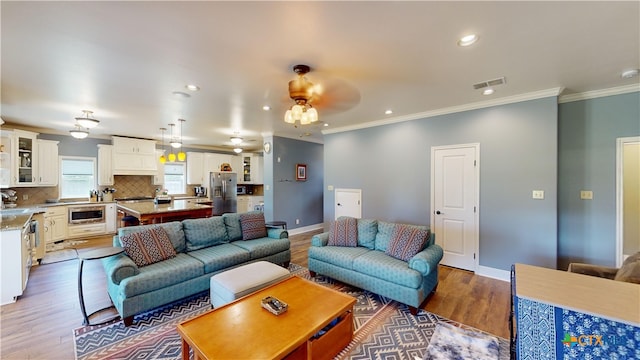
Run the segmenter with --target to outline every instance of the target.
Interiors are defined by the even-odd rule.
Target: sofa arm
[[[102,259],[102,263],[108,278],[112,283],[116,284],[120,284],[120,282],[126,278],[136,275],[140,273],[138,266],[134,263],[132,259],[127,256],[123,254],[106,258]]]
[[[409,266],[410,268],[420,272],[424,277],[437,269],[437,267],[443,256],[443,249],[438,245],[434,244],[434,245],[429,246],[425,249],[417,254],[409,260]]]
[[[269,238],[280,239],[288,238],[288,232],[285,230],[278,228],[267,228],[267,235]]]
[[[317,234],[311,237],[311,246],[322,247],[327,245],[329,237],[329,232],[324,233]]]
[[[600,277],[610,279],[614,279],[618,271],[618,268],[612,268],[608,267],[589,264],[581,263],[570,263],[568,270],[569,272],[587,275]]]

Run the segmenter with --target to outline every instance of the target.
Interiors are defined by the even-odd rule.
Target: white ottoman
[[[243,296],[247,295],[279,281],[289,277],[290,273],[287,269],[272,263],[265,261],[259,261],[228,270],[210,277],[210,294],[211,304],[215,307],[219,307],[235,300]]]

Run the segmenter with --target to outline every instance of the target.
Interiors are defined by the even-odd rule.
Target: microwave
[[[238,195],[242,195],[247,194],[247,186],[237,185],[237,193]]]

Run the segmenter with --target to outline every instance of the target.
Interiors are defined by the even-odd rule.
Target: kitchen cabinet
[[[0,130],[0,188],[7,188],[11,186],[12,180],[12,171],[13,167],[12,160],[12,154],[13,132],[3,131]]]
[[[247,196],[239,195],[241,196],[237,196],[237,212],[240,213],[244,213],[249,211],[250,197],[251,196]]]
[[[237,169],[233,168],[238,174],[238,184],[263,184],[263,157],[256,153],[243,153],[233,160]]]
[[[115,203],[107,203],[109,204],[105,204],[105,212],[106,212],[105,216],[106,230],[105,228],[106,233],[115,233],[117,230],[117,208]]]
[[[15,302],[18,296],[22,295],[27,284],[30,268],[32,264],[31,249],[31,240],[29,235],[30,217],[25,217],[26,221],[22,228],[18,229],[2,231],[2,241],[0,241],[0,292],[1,296],[0,301],[0,305]]]
[[[220,171],[220,165],[223,163],[231,163],[232,155],[214,153],[187,152],[187,184],[208,186],[210,172],[216,172]],[[232,164],[233,172],[237,172]]]
[[[194,185],[205,185],[203,163],[204,165],[204,154],[199,152],[187,152],[187,166],[187,184]]]
[[[164,183],[164,163],[160,162],[160,157],[166,152],[163,150],[158,149],[156,152],[157,169],[155,175],[153,175],[152,180],[152,184],[154,185],[158,185],[162,186]]]
[[[114,186],[114,180],[112,160],[113,156],[113,145],[98,144],[98,184],[100,186]]]
[[[38,139],[37,142],[37,158],[36,156],[38,167],[38,186],[57,186],[58,184],[59,173],[58,148],[58,141],[55,141]]]
[[[67,236],[67,206],[53,206],[48,208],[44,215],[44,238],[45,246],[58,241],[64,240]]]
[[[112,136],[113,152],[113,175],[155,175],[157,168],[155,141],[149,140],[128,138]]]
[[[14,134],[12,151],[13,153],[13,181],[12,186],[36,186],[37,184],[37,142],[37,133],[15,129],[13,132]]]

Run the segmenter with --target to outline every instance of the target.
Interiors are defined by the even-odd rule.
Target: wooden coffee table
[[[295,276],[287,279],[192,319],[178,325],[177,330],[182,339],[182,359],[189,359],[189,348],[194,350],[194,359],[288,359],[331,359],[341,351],[351,341],[353,334],[353,323],[352,312],[356,299],[340,292]],[[261,307],[261,299],[268,296],[273,296],[288,304],[288,310],[284,313],[276,316]],[[317,338],[312,337],[336,318],[341,320],[325,334]]]

